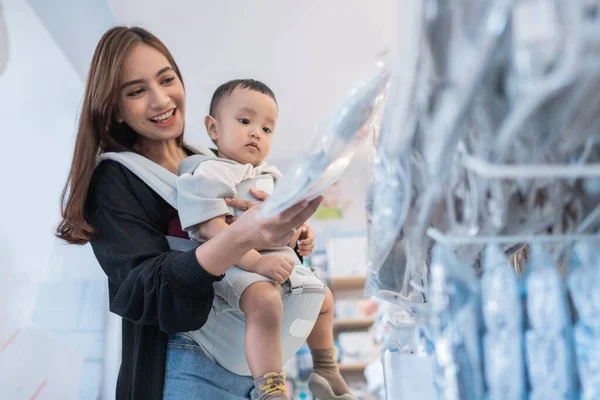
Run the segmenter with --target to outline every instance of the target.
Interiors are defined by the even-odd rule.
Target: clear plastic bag
[[[367,214],[369,239],[368,270],[369,282],[367,289],[367,294],[378,295],[379,290],[395,292],[398,301],[419,302],[412,295],[413,291],[410,285],[412,270],[417,270],[409,265],[403,250],[401,227],[404,225],[412,197],[413,172],[412,167],[412,140],[417,133],[416,119],[419,101],[418,89],[423,85],[419,64],[423,50],[421,44],[425,19],[424,15],[426,6],[423,2],[407,2],[403,8],[398,34],[396,46],[392,52],[392,76],[389,96],[383,114],[380,134],[372,169],[372,177],[367,189]],[[420,277],[416,276],[417,283],[421,283]]]
[[[361,145],[367,140],[382,111],[386,96],[389,80],[389,72],[385,67],[381,67],[374,77],[362,84],[352,89],[337,110],[332,113],[325,124],[318,127],[315,137],[305,152],[297,157],[292,165],[278,182],[272,195],[264,202],[259,215],[263,218],[269,218],[305,199],[311,200],[327,191],[340,177]]]

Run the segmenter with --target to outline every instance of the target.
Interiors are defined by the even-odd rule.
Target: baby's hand
[[[302,230],[300,235],[298,239],[298,252],[301,256],[305,257],[311,255],[315,247],[315,241],[316,235],[312,228],[308,224],[304,224],[301,228]]]
[[[258,273],[275,281],[280,284],[282,284],[288,279],[294,268],[294,262],[291,260],[281,256],[262,256],[257,263],[254,272]]]

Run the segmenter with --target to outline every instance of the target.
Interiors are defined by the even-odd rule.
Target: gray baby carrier
[[[291,358],[306,340],[316,321],[325,295],[325,286],[308,268],[301,266],[295,268],[287,282],[282,285],[282,298],[284,309],[282,328],[282,359],[284,363]],[[243,313],[229,305],[227,301],[215,295],[212,310],[205,325],[199,331],[189,332],[190,336],[201,345],[209,358],[230,371],[240,375],[251,375],[244,353],[245,319]],[[107,160],[117,161],[136,175],[173,207],[177,209],[177,197],[176,184],[178,176],[146,158],[132,152],[122,152],[118,153],[104,153],[98,157],[97,163]],[[195,248],[199,245],[191,240],[166,236],[172,250],[187,251]],[[250,185],[246,183],[244,188],[238,187],[238,198],[253,199],[248,192]],[[194,148],[195,152],[208,156],[214,156],[209,150]]]

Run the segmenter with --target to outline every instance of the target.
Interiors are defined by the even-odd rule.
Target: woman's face
[[[165,56],[153,47],[145,44],[138,44],[132,48],[125,59],[121,79],[118,122],[125,122],[140,135],[150,140],[163,141],[174,139],[182,134],[184,125],[185,109],[185,93],[182,83]]]

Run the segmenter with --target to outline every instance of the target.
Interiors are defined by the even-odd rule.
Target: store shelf
[[[332,291],[358,290],[364,288],[366,281],[366,276],[349,276],[347,277],[332,277],[329,282],[329,286]]]
[[[370,328],[374,324],[375,320],[374,318],[354,318],[352,319],[334,319],[334,326],[333,324],[334,331],[340,332],[341,331],[355,331],[366,330]]]
[[[366,363],[349,363],[345,364],[343,363],[339,365],[339,369],[341,374],[360,374],[364,373],[364,371],[368,364]]]

